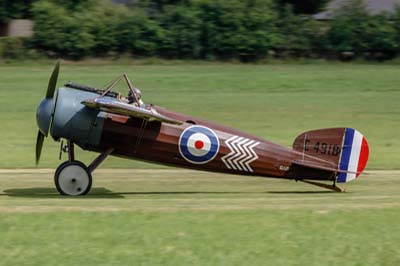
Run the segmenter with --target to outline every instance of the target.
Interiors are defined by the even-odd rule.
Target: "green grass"
[[[400,139],[397,135],[400,131],[400,110],[398,106],[400,101],[400,69],[398,65],[384,64],[345,64],[341,63],[252,65],[204,63],[199,64],[183,63],[164,63],[160,65],[137,65],[125,63],[118,65],[101,62],[99,63],[62,65],[58,86],[69,80],[94,86],[103,87],[121,73],[128,73],[134,84],[142,89],[144,100],[178,111],[214,121],[246,131],[284,145],[290,146],[295,137],[302,132],[312,129],[341,126],[354,127],[361,131],[369,141],[371,154],[368,169],[400,169]],[[0,157],[0,168],[34,167],[34,150],[36,134],[35,108],[45,93],[49,76],[52,70],[53,65],[28,63],[27,65],[0,65],[0,120],[2,124],[0,131],[0,146],[2,150]],[[58,164],[58,144],[47,138],[40,167],[48,167],[55,168]],[[104,167],[142,168],[150,165],[133,161],[110,158],[105,162]],[[79,152],[78,158],[87,163],[95,155]]]
[[[290,146],[294,138],[303,131],[324,127],[347,126],[354,127],[363,132],[370,144],[369,174],[362,175],[357,181],[344,185],[349,193],[334,193],[309,185],[292,181],[234,176],[171,169],[99,170],[94,173],[94,187],[87,197],[69,198],[61,197],[56,193],[52,180],[53,170],[58,164],[58,144],[49,139],[45,143],[40,166],[53,169],[0,171],[0,265],[250,265],[290,266],[295,265],[325,266],[400,265],[400,199],[398,191],[400,184],[398,171],[375,172],[370,169],[400,169],[399,137],[400,122],[400,69],[398,65],[382,64],[345,64],[337,63],[249,65],[234,64],[162,62],[158,65],[138,65],[123,62],[119,65],[101,62],[63,64],[58,85],[70,80],[95,86],[102,87],[121,73],[128,73],[135,85],[142,89],[145,101],[238,128],[284,145]],[[0,65],[0,168],[29,168],[34,166],[34,148],[37,131],[35,119],[36,106],[44,95],[52,68],[51,64],[29,62],[25,64]],[[101,167],[147,168],[156,166],[128,160],[109,158]],[[77,158],[87,163],[95,154],[78,151]]]
[[[95,173],[93,192],[86,197],[70,198],[62,197],[57,194],[52,183],[52,171],[0,171],[0,265],[193,265],[270,265],[274,266],[309,265],[314,266],[335,265],[348,266],[371,265],[391,266],[400,264],[400,220],[399,171],[373,172],[346,186],[348,193],[334,193],[309,185],[292,181],[223,175],[182,170],[100,170]]]

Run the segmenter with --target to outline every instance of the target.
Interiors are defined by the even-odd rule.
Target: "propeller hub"
[[[37,109],[36,116],[37,124],[41,133],[46,136],[48,135],[50,124],[54,103],[54,99],[53,98],[47,99],[49,98],[44,98],[40,103]]]

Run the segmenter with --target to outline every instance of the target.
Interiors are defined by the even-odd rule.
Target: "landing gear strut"
[[[68,140],[66,148],[62,147],[60,148],[68,153],[68,161],[63,162],[56,170],[54,178],[55,185],[58,191],[61,195],[72,196],[79,196],[87,194],[90,190],[92,185],[92,177],[91,173],[106,159],[106,157],[112,153],[113,149],[109,149],[105,152],[100,154],[88,167],[83,163],[79,161],[75,160],[74,145],[72,141]]]

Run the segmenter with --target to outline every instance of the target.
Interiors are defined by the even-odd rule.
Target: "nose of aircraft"
[[[53,107],[54,106],[54,102],[53,98],[47,99],[49,98],[44,98],[40,103],[37,109],[36,116],[37,124],[41,133],[46,136],[48,135],[49,131],[50,124]]]

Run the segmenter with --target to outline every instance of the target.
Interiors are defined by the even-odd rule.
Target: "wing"
[[[127,115],[132,117],[148,119],[150,121],[158,121],[166,123],[174,124],[179,125],[183,124],[183,122],[165,116],[160,114],[155,110],[151,108],[150,109],[142,108],[126,103],[115,100],[104,98],[98,98],[94,99],[90,99],[80,102],[84,105],[90,108],[94,108],[103,111],[111,113],[123,115]]]

